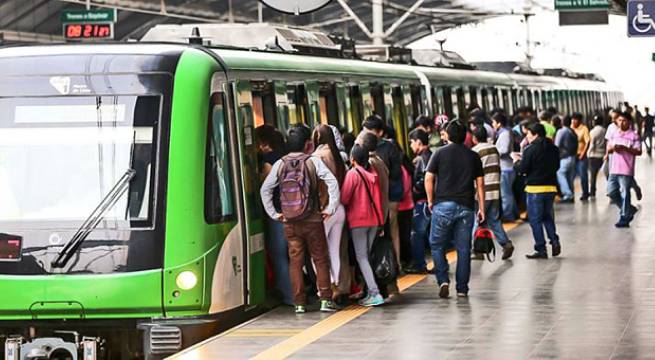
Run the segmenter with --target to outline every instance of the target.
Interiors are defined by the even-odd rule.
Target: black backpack
[[[495,261],[496,255],[496,251],[495,246],[493,240],[493,234],[486,226],[484,223],[479,226],[474,235],[473,252],[476,254],[482,254],[486,256],[487,260],[491,262]]]

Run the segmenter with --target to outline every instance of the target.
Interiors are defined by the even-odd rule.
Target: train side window
[[[513,109],[512,105],[510,101],[509,93],[507,89],[501,89],[501,93],[502,103],[501,107],[503,107],[507,114],[511,114],[514,112]]]
[[[418,117],[419,115],[423,114],[423,103],[421,93],[421,86],[415,85],[410,85],[411,103],[411,113],[407,116],[411,117],[412,121]]]
[[[444,108],[444,114],[448,116],[448,118],[453,118],[455,115],[454,110],[455,112],[455,107],[453,103],[453,97],[452,90],[449,86],[446,86],[442,87],[443,92]]]
[[[307,122],[309,111],[306,91],[305,90],[304,84],[287,84],[287,94],[289,110],[289,121],[290,125],[299,124],[306,124]]]
[[[255,127],[258,127],[264,124],[267,124],[272,126],[276,126],[276,102],[273,84],[270,82],[252,82],[252,104]]]
[[[492,108],[501,108],[502,106],[501,107],[498,91],[498,89],[494,87],[488,89],[491,95],[491,98]]]
[[[232,167],[230,163],[229,137],[224,94],[218,92],[211,95],[207,137],[205,188],[205,218],[208,224],[212,224],[230,220],[234,216],[234,211],[232,177]]]
[[[444,88],[442,87],[434,87],[432,91],[432,98],[433,114],[435,115],[446,114],[444,99],[445,99],[444,92]]]
[[[531,108],[535,108],[534,103],[533,94],[531,90],[527,89],[526,88],[527,101],[527,105]]]
[[[483,106],[479,96],[478,95],[478,88],[474,86],[469,86],[468,91],[469,89],[469,94],[468,105],[474,105]]]
[[[518,99],[517,89],[512,89],[511,92],[511,100],[514,112],[515,111],[516,111],[521,107],[521,103],[520,105]]]
[[[371,95],[373,100],[373,111],[380,116],[386,121],[389,114],[385,114],[384,85],[376,83],[371,83],[370,90]]]
[[[467,98],[465,89],[460,87],[461,88],[457,88],[455,94],[456,104],[455,108],[457,109],[457,113],[456,116],[458,117],[462,117],[466,115]]]
[[[489,98],[488,88],[482,88],[481,91],[481,98],[482,100],[480,105],[482,106],[485,111],[490,112],[491,108]]]
[[[348,131],[358,133],[361,129],[361,125],[364,120],[364,106],[361,92],[359,86],[353,85],[348,87],[348,95],[350,99],[350,107],[352,122],[349,126]]]
[[[336,87],[334,83],[321,83],[319,89],[319,101],[320,115],[321,123],[325,124],[326,123],[332,125],[339,126],[339,122],[338,105],[336,93]]]

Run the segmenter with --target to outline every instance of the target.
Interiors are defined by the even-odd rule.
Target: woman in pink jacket
[[[369,255],[379,227],[383,225],[381,219],[383,218],[382,211],[380,186],[378,176],[374,169],[369,166],[368,151],[356,144],[351,151],[351,160],[353,167],[347,174],[341,192],[341,202],[346,208],[346,215],[350,229],[357,261],[368,288],[367,296],[359,302],[361,306],[374,306],[381,305],[385,302],[379,292],[369,260]]]

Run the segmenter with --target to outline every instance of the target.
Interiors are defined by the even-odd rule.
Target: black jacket
[[[402,154],[396,146],[395,144],[390,141],[383,139],[382,138],[379,142],[375,152],[383,161],[389,170],[389,174],[390,180],[395,181],[402,181],[402,172],[401,170]]]
[[[557,185],[557,177],[556,173],[559,168],[559,150],[550,140],[540,137],[535,140],[524,150],[521,161],[514,166],[518,174],[526,177],[526,185]]]
[[[424,182],[426,170],[432,153],[429,149],[416,156],[413,161],[414,169],[413,177],[412,178],[413,182],[412,191],[414,201],[427,200],[427,194],[425,190],[425,186]]]

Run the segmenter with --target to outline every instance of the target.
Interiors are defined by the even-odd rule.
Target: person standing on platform
[[[606,143],[605,136],[606,130],[603,126],[603,118],[600,116],[594,116],[594,126],[590,133],[590,141],[589,148],[587,152],[588,162],[589,160],[590,180],[590,198],[596,198],[596,187],[598,174],[602,167],[606,150]]]
[[[321,159],[310,155],[314,149],[310,129],[304,125],[294,125],[287,132],[287,147],[290,152],[275,163],[261,188],[260,193],[265,210],[270,217],[284,223],[284,232],[288,241],[290,264],[289,272],[291,279],[296,313],[304,313],[306,303],[303,273],[303,267],[305,263],[305,252],[307,248],[316,268],[319,295],[321,300],[320,310],[324,312],[337,311],[332,301],[332,292],[330,281],[330,264],[328,248],[323,222],[334,214],[339,203],[340,195],[338,181]],[[320,212],[318,196],[318,179],[326,183],[329,200],[324,210]],[[273,194],[278,187],[281,212],[276,211],[273,201]]]
[[[522,155],[518,153],[513,154],[516,169],[518,174],[526,177],[527,208],[529,221],[535,242],[534,253],[525,256],[529,259],[547,259],[548,255],[546,247],[546,240],[544,236],[544,227],[552,247],[552,257],[558,256],[561,252],[561,245],[556,230],[554,210],[554,201],[557,190],[557,172],[560,165],[560,156],[557,148],[546,136],[546,132],[542,124],[537,123],[529,125],[527,138],[530,143],[526,148]]]
[[[409,133],[410,146],[415,155],[413,162],[414,172],[412,179],[413,184],[412,189],[414,204],[412,220],[412,229],[410,237],[411,250],[412,254],[412,264],[405,269],[405,273],[416,274],[423,274],[427,273],[427,268],[425,260],[425,251],[428,240],[428,231],[430,223],[430,213],[427,202],[427,195],[425,189],[425,174],[432,152],[430,152],[428,134],[424,131],[418,128]]]
[[[456,272],[456,288],[458,297],[467,297],[469,290],[468,284],[470,277],[472,230],[475,216],[474,209],[476,186],[479,208],[477,215],[479,222],[483,222],[485,218],[485,202],[484,175],[480,158],[477,154],[463,145],[467,131],[466,126],[459,121],[448,122],[446,129],[449,144],[440,148],[431,156],[425,177],[425,188],[427,196],[428,207],[432,210],[430,241],[431,252],[436,268],[436,276],[439,287],[439,297],[444,298],[449,297],[449,266],[445,255],[448,248],[454,244],[458,258]]]
[[[557,173],[557,178],[562,194],[561,203],[574,203],[574,193],[573,182],[575,174],[575,164],[578,146],[578,138],[574,131],[570,128],[571,124],[571,118],[567,115],[563,120],[563,127],[557,131],[555,138],[554,144],[559,150],[560,164]]]
[[[352,169],[347,173],[341,195],[341,201],[346,208],[346,213],[358,264],[367,286],[367,296],[358,303],[363,306],[377,306],[385,303],[377,284],[369,260],[370,254],[379,229],[383,224],[383,217],[381,203],[381,195],[378,175],[369,163],[369,152],[360,145],[355,145],[351,152]]]
[[[493,234],[495,239],[503,249],[502,260],[510,259],[514,251],[514,247],[503,227],[500,214],[501,208],[501,169],[500,165],[501,161],[500,156],[496,147],[486,141],[487,137],[486,130],[482,126],[473,131],[473,139],[475,146],[471,149],[479,155],[483,166],[485,190],[485,204],[486,224]],[[480,224],[476,221],[474,225],[473,234]],[[482,254],[476,254],[480,256],[473,255],[475,259],[483,259]]]
[[[571,126],[577,137],[578,141],[577,145],[576,164],[575,162],[576,170],[576,176],[580,178],[582,193],[580,200],[583,201],[587,201],[589,197],[589,189],[588,166],[589,168],[587,153],[590,143],[590,135],[588,127],[583,122],[583,115],[580,113],[574,113],[571,117]]]
[[[541,111],[538,116],[539,120],[539,121],[545,129],[546,133],[546,137],[552,140],[553,139],[555,138],[557,130],[551,123],[552,119],[552,117],[558,115],[555,113],[551,113],[547,111]]]
[[[610,175],[608,181],[608,195],[614,204],[620,208],[620,217],[615,226],[619,228],[629,227],[630,222],[632,221],[637,210],[635,206],[631,205],[631,197],[630,188],[632,187],[635,170],[635,159],[642,154],[641,143],[639,136],[631,127],[633,119],[630,113],[624,112],[618,116],[618,129],[611,136],[608,141],[607,151],[612,157],[610,168]]]
[[[334,214],[323,221],[328,245],[333,293],[333,298],[337,298],[341,295],[339,289],[339,282],[341,270],[341,259],[340,255],[341,243],[345,221],[345,210],[340,201]],[[337,145],[333,129],[327,125],[319,125],[314,129],[313,139],[316,149],[312,155],[322,160],[337,180],[340,188],[342,187],[346,173],[346,168]],[[329,198],[326,184],[322,181],[319,181],[319,197],[321,209],[327,206]]]
[[[650,113],[649,107],[645,107],[644,110],[643,123],[642,134],[643,141],[646,147],[647,153],[649,157],[652,156],[653,142],[653,128],[655,125],[654,117]]]
[[[513,144],[512,133],[507,127],[507,119],[503,114],[499,113],[492,118],[492,125],[496,132],[495,145],[500,156],[501,182],[500,181],[501,189],[500,194],[501,198],[502,210],[501,216],[503,221],[513,222],[518,216],[518,210],[514,196],[513,187],[515,176],[511,154],[513,150]]]
[[[292,293],[291,281],[289,275],[289,260],[288,243],[284,233],[284,226],[282,222],[266,215],[266,250],[272,266],[275,283],[275,287],[280,293],[282,297],[282,302],[287,305],[294,305],[294,301]],[[272,168],[275,163],[286,154],[285,147],[284,135],[271,125],[263,125],[256,128],[255,132],[260,156],[260,175],[262,183],[266,179]],[[279,197],[279,189],[275,189],[273,199],[274,205],[277,212],[281,212]]]

